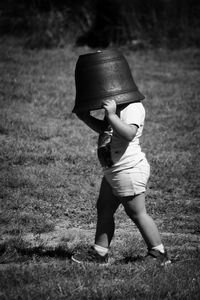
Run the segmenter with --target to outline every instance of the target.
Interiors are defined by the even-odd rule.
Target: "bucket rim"
[[[102,104],[101,104],[103,100],[110,99],[116,97],[118,98],[124,94],[126,93],[122,93],[120,94],[114,95],[110,95],[106,97],[104,97],[96,98],[97,101],[93,102],[93,98],[92,101],[87,103],[88,104],[90,104],[91,102],[92,109],[84,109],[84,106],[81,107],[80,104],[75,101],[75,103],[74,107],[72,111],[74,113],[78,112],[91,111],[102,109]],[[116,104],[118,105],[138,102],[144,100],[145,98],[145,96],[138,90],[127,93],[127,98],[125,99],[117,99]],[[86,99],[81,99],[82,103],[86,102],[84,100]]]

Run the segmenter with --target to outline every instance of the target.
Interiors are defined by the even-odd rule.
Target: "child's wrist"
[[[109,113],[107,116],[108,119],[111,120],[116,118],[117,117],[116,113]]]

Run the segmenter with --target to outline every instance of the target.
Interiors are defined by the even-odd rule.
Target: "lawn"
[[[70,256],[75,249],[91,245],[94,237],[96,216],[95,206],[102,175],[102,171],[96,156],[97,135],[84,125],[72,112],[75,97],[74,70],[78,56],[94,50],[69,46],[61,49],[43,50],[39,51],[24,49],[17,39],[1,39],[0,58],[0,232],[0,299],[165,299],[200,299],[200,223],[199,219],[200,205],[200,145],[200,50],[191,49],[168,51],[163,49],[135,51],[125,48],[121,48],[128,61],[137,84],[146,97],[144,101],[147,115],[143,137],[141,143],[151,165],[151,174],[147,191],[147,209],[157,223],[164,243],[173,261],[170,266],[163,268],[137,260],[136,256],[146,254],[145,245],[137,229],[126,216],[121,206],[116,214],[116,234],[111,246],[111,264],[105,267],[90,264],[82,266],[71,263]],[[100,116],[103,112],[95,113]]]

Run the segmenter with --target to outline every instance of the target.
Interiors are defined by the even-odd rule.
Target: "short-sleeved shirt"
[[[136,135],[132,141],[127,141],[121,137],[113,130],[109,146],[112,165],[106,166],[103,167],[104,173],[106,174],[123,170],[128,169],[133,167],[146,156],[141,150],[140,141],[144,125],[145,115],[145,110],[143,105],[140,101],[135,103],[132,103],[128,105],[123,109],[120,112],[119,116],[121,120],[127,124],[135,124],[138,128]]]

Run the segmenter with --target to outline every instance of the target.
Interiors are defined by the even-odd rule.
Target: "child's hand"
[[[115,101],[113,100],[104,100],[102,104],[102,106],[105,110],[106,115],[109,116],[115,114],[116,114],[116,112],[117,106]]]

